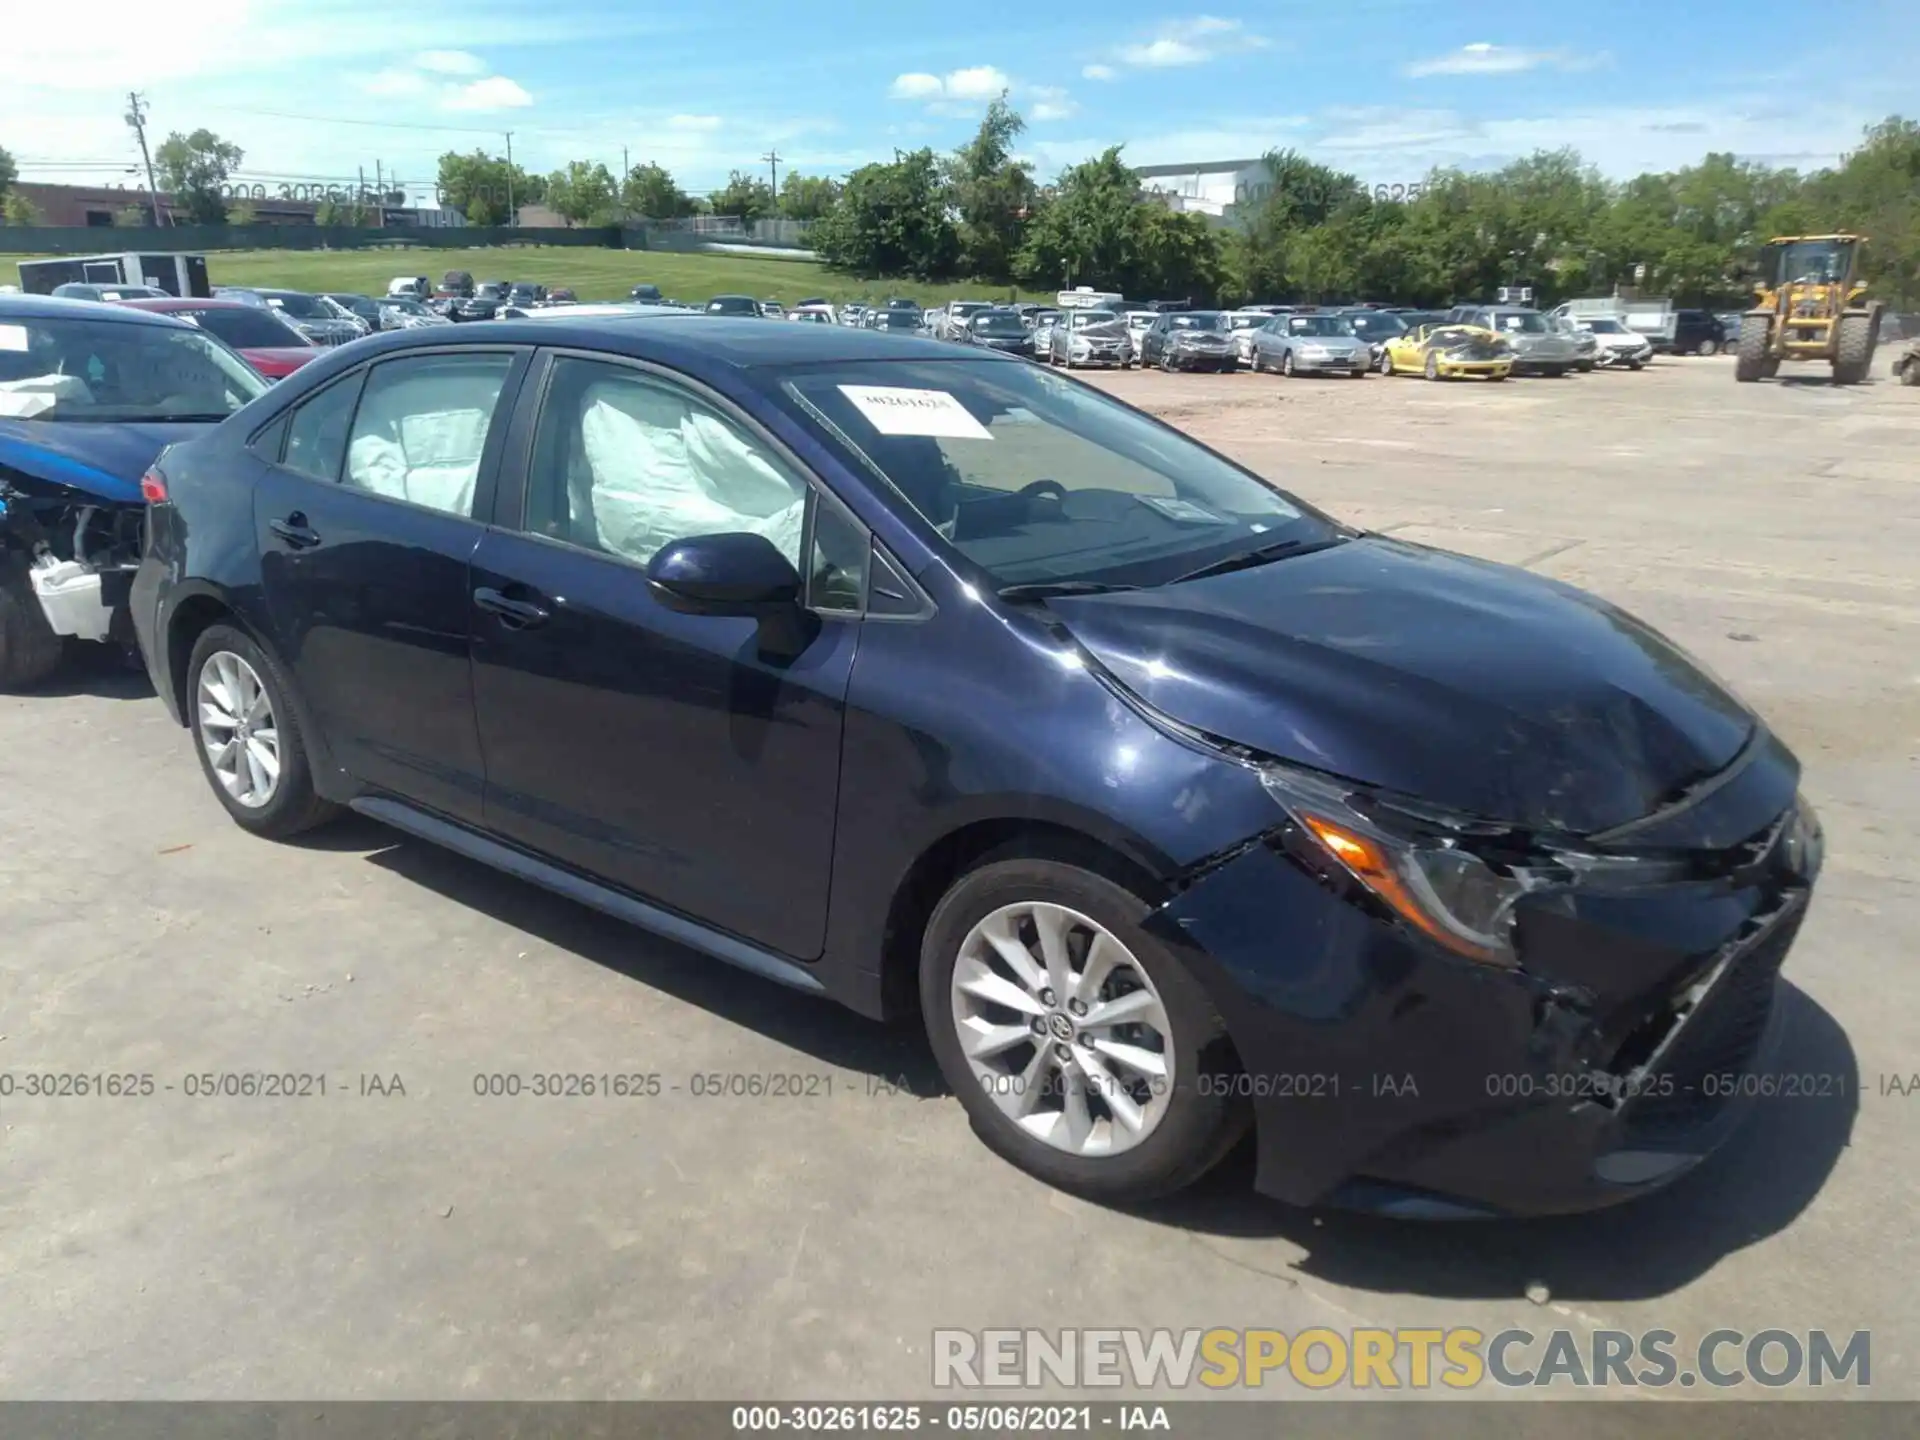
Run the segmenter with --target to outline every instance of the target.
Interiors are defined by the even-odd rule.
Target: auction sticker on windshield
[[[24,352],[29,350],[29,337],[26,328],[20,325],[0,325],[0,351],[11,351]]]
[[[991,439],[989,431],[949,392],[925,389],[840,384],[839,389],[881,435]]]

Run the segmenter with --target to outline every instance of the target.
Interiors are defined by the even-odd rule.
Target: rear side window
[[[342,470],[354,408],[362,380],[362,372],[355,372],[321,389],[295,409],[287,426],[285,451],[281,463],[287,468],[320,480],[338,481]]]
[[[461,516],[472,516],[474,492],[487,435],[513,358],[511,354],[429,355],[389,361],[373,367],[352,424],[343,482],[350,487]]]

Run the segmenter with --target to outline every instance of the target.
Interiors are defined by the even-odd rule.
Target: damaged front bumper
[[[1202,979],[1222,1013],[1242,1065],[1232,1082],[1254,1107],[1258,1136],[1258,1189],[1290,1203],[1348,1206],[1410,1217],[1547,1214],[1595,1209],[1659,1188],[1697,1165],[1737,1128],[1782,1037],[1777,974],[1804,916],[1821,856],[1795,822],[1797,767],[1785,749],[1763,734],[1725,781],[1631,828],[1634,847],[1690,857],[1688,877],[1642,889],[1531,894],[1514,911],[1515,967],[1484,964],[1449,952],[1306,859],[1284,826],[1190,873],[1184,886],[1147,924]]]

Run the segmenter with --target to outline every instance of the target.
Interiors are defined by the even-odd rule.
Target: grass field
[[[393,276],[424,273],[436,282],[447,269],[466,269],[478,280],[522,280],[573,288],[581,300],[625,299],[634,283],[656,283],[664,296],[692,303],[723,293],[738,293],[789,303],[815,295],[836,301],[910,297],[930,305],[954,298],[997,298],[1013,294],[1008,288],[963,282],[933,285],[902,281],[869,282],[831,272],[817,263],[787,259],[554,246],[456,250],[402,248],[358,251],[275,250],[214,252],[208,256],[210,275],[215,285],[252,285],[305,290],[383,294]],[[13,281],[15,262],[44,257],[0,254],[0,276]]]

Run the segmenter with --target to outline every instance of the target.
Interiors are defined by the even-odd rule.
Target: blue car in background
[[[166,445],[199,433],[265,391],[267,382],[231,350],[195,326],[165,316],[82,300],[0,296],[0,690],[30,686],[56,669],[67,637],[133,647],[125,602],[132,572],[138,563],[144,518],[141,476]]]

